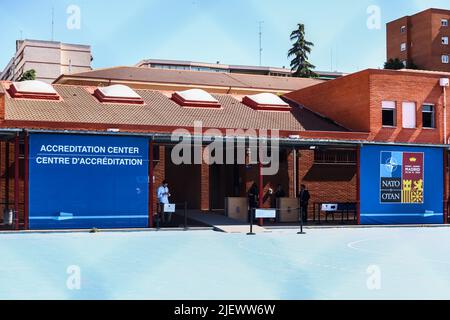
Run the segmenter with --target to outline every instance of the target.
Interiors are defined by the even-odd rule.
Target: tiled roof
[[[292,91],[297,90],[323,82],[322,80],[290,77],[284,77],[228,73],[222,72],[202,72],[183,70],[169,70],[149,68],[127,67],[112,67],[114,68],[99,69],[86,72],[68,75],[63,75],[54,83],[64,84],[65,78],[96,79],[122,81],[132,81],[154,83],[176,84],[206,86],[215,86],[254,89],[266,89],[284,91]]]
[[[61,101],[13,99],[6,92],[5,99],[5,120],[17,122],[24,121],[53,123],[58,125],[58,128],[64,129],[64,123],[101,124],[130,126],[193,127],[195,121],[202,121],[205,128],[214,128],[225,129],[229,128],[248,129],[278,129],[284,131],[303,131],[307,130],[328,131],[347,131],[347,130],[305,109],[295,106],[291,112],[272,112],[256,111],[245,105],[231,95],[214,95],[221,105],[221,109],[189,108],[181,107],[161,92],[149,90],[136,90],[146,103],[141,105],[100,103],[92,94],[96,88],[87,87],[60,85],[53,85],[61,97]],[[7,82],[2,84],[8,86]]]

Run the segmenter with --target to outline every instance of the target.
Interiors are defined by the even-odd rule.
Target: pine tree
[[[291,34],[290,38],[293,42],[293,47],[289,50],[288,55],[289,58],[293,57],[290,65],[293,72],[293,76],[297,77],[310,78],[314,78],[319,76],[312,70],[316,67],[308,62],[308,57],[311,52],[311,48],[315,45],[313,43],[306,40],[305,37],[305,26],[302,24],[298,24],[298,29],[294,30]]]

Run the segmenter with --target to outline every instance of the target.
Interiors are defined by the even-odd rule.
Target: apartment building
[[[403,62],[406,67],[414,65],[419,69],[437,71],[450,72],[450,47],[449,43],[450,31],[450,10],[438,9],[432,8],[411,16],[406,16],[398,19],[387,24],[387,59],[398,59]]]
[[[52,82],[62,74],[69,74],[88,71],[92,70],[91,65],[92,58],[91,47],[86,45],[70,44],[52,41],[30,40],[18,40],[16,43],[16,52],[1,74],[0,75],[0,80],[17,81],[26,71],[34,69],[36,72],[37,79],[48,83]]]

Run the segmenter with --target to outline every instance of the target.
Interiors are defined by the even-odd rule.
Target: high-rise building
[[[0,80],[17,81],[27,71],[33,69],[36,71],[36,79],[51,83],[62,74],[68,74],[88,71],[92,70],[91,65],[92,58],[91,51],[91,47],[86,45],[69,44],[51,41],[29,40],[18,40],[16,43],[16,52],[8,64],[0,75]]]
[[[387,24],[387,59],[399,59],[407,67],[415,66],[419,69],[437,71],[450,72],[450,47],[449,43],[450,31],[450,10],[438,9],[432,8],[413,15],[400,18]]]

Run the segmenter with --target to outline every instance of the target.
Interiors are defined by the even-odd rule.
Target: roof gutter
[[[278,141],[280,145],[293,147],[300,146],[334,146],[349,147],[377,145],[384,146],[401,146],[422,147],[445,148],[449,148],[449,146],[444,144],[428,144],[418,143],[396,142],[383,142],[360,140],[339,140],[331,139],[309,138],[287,138],[253,137],[246,136],[245,141]],[[88,135],[107,136],[120,136],[143,137],[149,138],[156,142],[165,143],[175,143],[178,141],[172,141],[172,134],[160,133],[147,133],[125,132],[95,131],[67,130],[26,129],[1,129],[0,132],[18,133],[19,132],[30,133],[63,134]],[[205,135],[201,136],[195,135],[191,135],[191,139],[195,141],[201,141],[206,144],[211,142],[217,139],[217,136],[209,136]],[[221,136],[222,139],[235,139],[240,137],[232,136]]]

